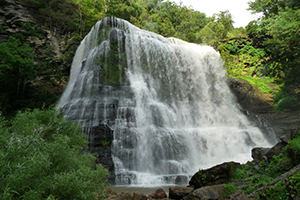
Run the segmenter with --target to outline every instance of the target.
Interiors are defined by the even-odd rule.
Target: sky
[[[206,14],[207,17],[211,17],[214,13],[218,13],[221,11],[229,10],[229,11],[233,17],[233,21],[236,22],[232,25],[237,28],[242,26],[243,27],[247,26],[249,22],[253,20],[258,18],[258,16],[257,15],[253,15],[250,11],[246,10],[248,7],[248,2],[251,0],[170,0],[178,3],[181,1],[185,6],[189,6],[191,5],[193,9],[201,12]]]

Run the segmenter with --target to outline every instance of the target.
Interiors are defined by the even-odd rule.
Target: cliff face
[[[50,29],[50,28],[44,26],[44,22],[40,21],[36,16],[37,10],[23,5],[22,1],[12,0],[0,0],[0,43],[8,41],[9,37],[18,35],[22,37],[23,42],[29,44],[33,50],[34,56],[34,62],[35,66],[38,70],[38,72],[36,80],[31,80],[28,84],[35,87],[37,93],[45,92],[54,95],[58,98],[63,91],[68,78],[73,56],[79,43],[80,42],[71,38],[70,34],[62,32],[60,29],[54,27]]]
[[[241,79],[231,78],[230,77],[229,82],[230,88],[237,98],[237,102],[241,105],[240,110],[256,125],[263,131],[266,133],[274,132],[277,139],[284,135],[290,136],[291,133],[300,128],[300,111],[286,110],[282,112],[276,112],[274,108],[274,104],[270,96],[255,90],[247,81]]]

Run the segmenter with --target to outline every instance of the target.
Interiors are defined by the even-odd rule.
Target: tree
[[[0,116],[0,199],[90,199],[94,199],[97,195],[103,198],[105,194],[104,187],[106,184],[108,173],[102,166],[94,164],[95,157],[89,153],[84,153],[82,148],[87,148],[85,137],[81,131],[80,125],[70,122],[65,121],[63,116],[59,114],[56,110],[36,110],[31,111],[19,112],[11,122],[6,121]]]
[[[220,39],[222,39],[226,38],[228,33],[234,30],[234,25],[233,27],[234,20],[233,22],[232,16],[228,10],[224,11],[220,11],[220,13],[214,14],[213,17],[217,23],[218,23],[222,24],[224,28],[222,33]]]
[[[208,44],[209,42],[219,40],[224,38],[224,33],[228,34],[227,33],[222,23],[210,21],[199,33],[198,36],[200,40],[204,43]]]
[[[284,9],[287,7],[293,9],[299,9],[300,7],[300,1],[294,0],[256,0],[248,2],[249,7],[248,10],[251,10],[253,14],[258,13],[264,14],[263,15],[263,17],[267,18],[271,15],[273,14],[277,15],[280,9]]]
[[[271,14],[277,14],[279,6],[283,6],[282,1],[280,0],[256,0],[248,2],[249,8],[247,9],[252,11],[252,14],[258,13],[262,13],[265,17],[268,17],[270,13]]]
[[[12,105],[14,104],[18,104],[18,101],[24,99],[26,90],[27,86],[28,88],[29,81],[33,80],[36,76],[37,71],[34,67],[34,57],[32,48],[26,43],[22,43],[20,39],[14,36],[10,36],[7,42],[0,43],[0,56],[1,54],[0,63],[0,98],[1,102],[0,107],[1,111],[5,113],[12,108],[9,106],[18,107],[18,105]]]
[[[263,11],[264,15],[260,21],[255,22],[247,27],[249,33],[250,32],[252,37],[257,38],[261,46],[265,48],[268,53],[271,62],[278,63],[271,68],[272,72],[271,74],[280,75],[283,79],[284,83],[280,92],[276,94],[275,98],[277,110],[282,110],[291,107],[299,106],[300,95],[299,91],[300,83],[300,71],[299,69],[300,61],[299,57],[300,53],[300,41],[299,37],[300,21],[300,17],[299,2],[287,0],[272,2],[274,1],[260,0],[263,2],[269,4],[261,4],[264,6],[260,8],[258,4],[254,4],[260,2],[257,0],[252,5],[250,8],[257,12]]]
[[[285,10],[279,10],[278,14],[271,17],[260,22],[264,24],[264,26],[260,26],[262,31],[266,32],[271,38],[265,41],[264,44],[267,50],[272,57],[272,59],[282,64],[282,69],[285,74],[285,84],[289,87],[293,86],[296,87],[300,86],[300,72],[299,68],[300,64],[300,39],[299,35],[300,25],[300,9],[294,10],[286,8]]]
[[[82,37],[89,32],[92,26],[98,21],[105,17],[105,1],[103,0],[73,0],[76,5],[77,11],[73,15],[75,23],[76,23],[78,28],[78,32],[80,35]]]

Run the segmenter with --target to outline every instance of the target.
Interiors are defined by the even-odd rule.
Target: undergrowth
[[[266,185],[272,181],[276,178],[290,170],[294,167],[300,164],[300,129],[293,140],[289,141],[287,145],[282,152],[282,153],[277,156],[273,156],[273,158],[268,161],[264,160],[255,166],[255,163],[242,165],[242,169],[236,169],[232,176],[230,181],[231,183],[226,185],[224,189],[223,193],[229,195],[235,191],[240,189],[244,191],[248,195],[265,185]],[[260,199],[291,199],[296,196],[299,197],[300,193],[300,171],[296,171],[289,176],[285,182],[281,181],[272,186],[268,186],[266,189],[262,190],[259,194]],[[238,187],[233,187],[230,185],[238,185]]]
[[[248,38],[238,39],[234,39],[225,40],[214,44],[219,51],[224,61],[224,65],[227,71],[227,76],[243,79],[247,81],[259,92],[271,94],[271,98],[273,98],[274,103],[274,107],[277,112],[283,111],[287,109],[292,110],[300,109],[300,92],[299,85],[295,85],[294,83],[289,83],[289,80],[285,77],[291,77],[285,74],[281,63],[273,61],[265,51],[263,48],[257,48],[253,46],[252,41]],[[297,73],[289,72],[296,76]]]
[[[105,193],[104,189],[108,175],[108,171],[101,166],[94,163],[95,157],[89,153],[84,153],[82,149],[87,147],[87,143],[79,125],[72,122],[65,121],[64,117],[54,110],[36,110],[31,111],[19,112],[13,120],[9,121],[0,116],[0,199],[6,200],[19,199],[95,199],[95,196],[104,197]]]

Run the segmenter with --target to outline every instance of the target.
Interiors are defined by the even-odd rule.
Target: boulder
[[[128,193],[126,193],[122,192],[121,194],[109,196],[109,197],[105,199],[107,200],[133,200],[133,198],[132,194]]]
[[[271,148],[268,148],[256,147],[252,149],[252,155],[251,155],[253,159],[253,161],[257,164],[262,161],[264,156],[267,154],[270,149]]]
[[[155,193],[148,195],[148,199],[162,199],[167,198],[167,194],[165,192],[162,188],[158,188],[155,192]]]
[[[135,193],[133,195],[133,200],[147,200],[147,196],[143,194],[139,194]]]
[[[194,191],[188,196],[188,200],[218,200],[223,199],[223,194],[222,190],[225,185],[226,184],[219,184],[221,185],[207,186],[203,187]]]
[[[246,195],[242,190],[239,190],[235,192],[231,195],[225,198],[227,200],[247,200],[249,199]]]
[[[189,183],[189,185],[194,186],[195,189],[200,188],[204,186],[208,186],[220,184],[224,184],[228,182],[232,174],[237,168],[241,168],[241,167],[240,163],[232,162],[226,162],[208,169],[204,170],[200,170],[195,174],[192,177]]]
[[[170,187],[169,190],[169,197],[170,199],[174,199],[177,200],[182,199],[187,196],[192,192],[195,190],[193,189],[195,188],[191,187],[175,186],[174,187]]]
[[[299,130],[300,129],[292,129],[290,133],[282,136],[280,138],[281,142],[286,143],[287,143],[293,139],[294,139],[294,138]]]
[[[277,156],[278,155],[282,152],[284,148],[287,144],[288,143],[283,142],[279,142],[269,150],[266,154],[266,156],[268,160],[269,161],[273,159],[273,156]]]

